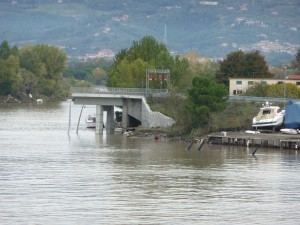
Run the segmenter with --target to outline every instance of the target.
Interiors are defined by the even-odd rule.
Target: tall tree
[[[34,82],[36,85],[36,87],[31,87],[39,93],[47,96],[51,96],[58,93],[62,91],[63,86],[63,78],[62,73],[65,67],[66,61],[66,57],[65,53],[58,48],[54,46],[50,46],[46,44],[40,44],[33,46],[25,46],[20,49],[20,63],[21,67],[29,71],[33,74],[38,78],[38,83]]]
[[[168,51],[165,45],[156,41],[152,36],[146,36],[139,41],[134,41],[132,45],[129,49],[122,49],[116,56],[113,64],[108,74],[107,86],[126,87],[145,87],[145,79],[146,69],[170,69],[171,77],[171,83],[175,86],[182,85],[186,85],[183,89],[188,86],[186,84],[186,78],[190,73],[187,61],[178,57],[172,57]],[[150,87],[155,88],[160,88],[161,84],[158,82],[153,81],[150,85]]]
[[[86,80],[90,82],[91,83],[98,85],[102,83],[103,83],[106,78],[106,73],[102,68],[96,67],[98,68],[93,69],[90,74],[86,77]]]
[[[257,51],[250,52],[246,53],[240,50],[235,52],[229,53],[224,61],[220,62],[220,67],[216,74],[216,77],[218,81],[228,85],[229,83],[228,77],[242,77],[265,78],[269,78],[273,76],[269,71],[265,60],[263,56]]]
[[[292,61],[292,65],[297,71],[295,72],[299,73],[300,71],[300,48],[297,52],[296,57],[295,55],[295,60]]]
[[[7,41],[3,41],[0,46],[0,95],[11,94],[13,91],[13,89],[17,82],[18,78],[17,73],[19,66],[19,60],[18,55],[17,57],[18,52],[16,48],[10,48],[10,47]]]
[[[4,60],[5,60],[9,57],[10,53],[10,47],[7,41],[6,40],[2,42],[0,46],[0,58]]]
[[[66,65],[66,56],[64,52],[59,49],[59,48],[54,46],[50,46],[46,44],[38,44],[40,45],[36,45],[33,47],[33,51],[38,55],[40,62],[40,63],[44,65],[46,69],[46,73],[45,75],[47,79],[57,79],[61,77],[62,76],[62,72]]]
[[[34,50],[33,46],[22,46],[24,47],[20,48],[20,67],[29,71],[37,77],[42,77],[45,76],[41,73],[46,72],[42,69],[42,65],[41,60],[37,52],[35,51]]]
[[[187,116],[186,120],[190,127],[193,128],[203,126],[208,126],[210,119],[210,113],[219,111],[224,109],[226,102],[225,98],[228,94],[228,91],[225,85],[216,83],[213,77],[209,76],[203,76],[199,77],[195,77],[192,82],[192,87],[188,91],[188,100],[186,104],[186,116]]]

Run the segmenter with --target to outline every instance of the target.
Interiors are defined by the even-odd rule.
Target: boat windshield
[[[264,109],[262,113],[264,115],[271,114],[272,112],[272,110],[270,109]]]

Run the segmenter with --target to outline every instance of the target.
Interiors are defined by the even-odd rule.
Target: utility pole
[[[167,26],[165,23],[164,36],[164,41],[163,41],[166,46],[167,44]]]
[[[286,78],[286,71],[287,67],[285,64],[284,69],[284,76],[285,74],[284,79],[284,106],[286,106],[286,80],[285,82]]]

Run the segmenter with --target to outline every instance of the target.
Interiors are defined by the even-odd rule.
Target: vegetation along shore
[[[63,50],[57,47],[44,44],[40,44],[32,46],[27,45],[22,47],[10,46],[7,41],[3,41],[0,46],[0,103],[25,102],[36,102],[38,98],[47,101],[58,101],[67,99],[70,95],[70,87],[83,86],[105,85],[109,87],[136,88],[145,88],[145,70],[170,68],[171,80],[169,86],[169,97],[156,97],[150,96],[147,100],[152,109],[161,112],[175,120],[176,124],[165,131],[169,137],[176,136],[195,137],[218,131],[229,129],[251,129],[251,122],[261,103],[249,102],[228,102],[228,79],[232,77],[275,78],[283,78],[289,74],[299,74],[300,68],[300,50],[292,62],[285,62],[276,68],[270,68],[258,50],[249,52],[237,51],[229,53],[223,61],[215,62],[191,52],[182,55],[172,56],[164,43],[159,43],[151,36],[145,36],[141,40],[133,42],[131,47],[119,51],[113,60],[98,59],[93,61],[81,62],[67,61],[67,57]],[[278,96],[283,84],[270,85],[256,84],[243,95],[249,95],[263,97],[273,97],[274,93]],[[300,89],[290,86],[286,94],[286,98],[300,98]],[[149,83],[149,88],[162,89],[167,88],[167,83],[158,79]]]

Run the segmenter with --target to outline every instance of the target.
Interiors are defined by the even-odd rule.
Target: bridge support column
[[[103,106],[101,105],[96,105],[96,133],[98,134],[102,134],[103,132],[103,126],[104,128],[103,124],[104,126],[103,121]]]
[[[107,115],[106,128],[106,132],[111,134],[114,133],[115,124],[113,123],[115,123],[114,118],[114,106],[105,106],[105,109],[103,110],[107,111]]]
[[[122,128],[124,132],[125,130],[128,126],[128,100],[124,98],[122,100],[123,104],[122,117]]]

